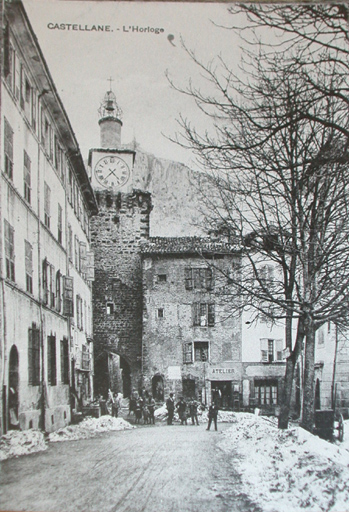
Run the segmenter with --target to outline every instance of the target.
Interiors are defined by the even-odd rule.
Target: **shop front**
[[[208,373],[209,386],[210,390],[210,403],[215,402],[220,409],[233,410],[240,410],[242,402],[241,395],[241,385],[240,372],[237,371],[236,367],[218,366],[211,366]]]

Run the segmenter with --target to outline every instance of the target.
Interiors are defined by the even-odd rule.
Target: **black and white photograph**
[[[72,0],[0,0],[1,37],[0,140],[0,482],[0,511],[13,512],[349,512],[349,4],[328,2],[280,3],[256,2]]]

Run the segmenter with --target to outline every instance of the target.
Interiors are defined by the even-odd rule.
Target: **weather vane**
[[[112,91],[112,81],[113,81],[115,80],[110,77],[108,80],[110,83],[110,91]]]

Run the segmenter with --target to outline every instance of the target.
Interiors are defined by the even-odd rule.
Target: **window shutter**
[[[73,307],[73,277],[63,276],[63,315],[70,317],[73,317],[73,312],[74,314]]]
[[[206,286],[207,290],[212,290],[213,288],[213,272],[211,268],[207,268],[205,273],[206,275]]]
[[[80,256],[80,269],[81,273],[86,274],[87,270],[87,247],[86,243],[82,242],[80,242],[80,248],[79,246]]]
[[[44,304],[47,304],[48,302],[48,263],[46,257],[43,261],[42,268],[42,278],[43,296],[43,300]]]
[[[190,290],[193,289],[193,284],[192,269],[188,267],[186,268],[185,269],[185,285],[186,289]]]
[[[193,319],[193,325],[196,326],[200,325],[200,304],[198,303],[194,303],[192,307]]]
[[[32,329],[28,329],[28,381],[29,385],[33,385],[33,362],[34,357],[33,344],[33,331]]]
[[[282,339],[277,339],[279,340],[275,340],[276,359],[278,361],[282,361],[284,357],[283,356],[283,348],[284,344]]]
[[[264,362],[268,362],[268,340],[267,338],[264,338],[260,339],[261,357],[261,361]]]
[[[208,304],[208,326],[214,326],[215,324],[215,304]]]
[[[200,315],[199,321],[199,325],[202,326],[206,326],[207,324],[207,304],[203,303],[202,303],[200,304],[199,305],[199,317]]]
[[[95,279],[95,273],[94,256],[94,252],[90,252],[92,251],[86,253],[86,279],[89,281],[94,281]]]

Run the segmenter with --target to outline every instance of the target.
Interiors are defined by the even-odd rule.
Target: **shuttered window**
[[[60,343],[61,353],[61,382],[64,384],[69,384],[69,353],[68,340],[67,338],[63,338]]]
[[[192,363],[193,361],[192,347],[192,343],[190,342],[188,343],[184,343],[183,346],[183,363]]]
[[[5,173],[12,181],[13,177],[13,135],[14,133],[11,126],[5,117],[4,120],[4,155]]]
[[[199,326],[203,327],[208,326],[215,326],[215,305],[206,303],[193,303],[193,326]]]
[[[57,238],[59,243],[62,244],[63,234],[63,215],[62,208],[60,204],[58,204],[58,218],[57,225],[58,229]]]
[[[54,335],[50,335],[47,339],[47,359],[48,377],[48,381],[49,385],[53,386],[57,384],[56,369],[56,338]]]
[[[24,185],[24,197],[26,201],[30,204],[31,202],[31,160],[25,150],[24,153],[23,171]]]
[[[32,247],[30,243],[27,241],[25,241],[25,263],[26,285],[26,291],[32,294],[33,292],[33,276],[32,278],[33,270],[32,251]]]
[[[51,190],[47,183],[45,181],[44,186],[44,222],[46,227],[50,229],[50,222],[51,214],[50,216],[51,204]]]
[[[40,331],[37,327],[35,323],[33,323],[31,328],[28,331],[28,379],[29,385],[40,385]]]
[[[12,281],[15,281],[15,262],[14,239],[14,229],[5,219],[4,224],[5,248],[6,272],[6,278]]]
[[[73,296],[73,279],[72,277],[64,276],[63,279],[63,315],[70,317],[73,317],[74,313]]]
[[[187,290],[194,289],[200,289],[213,290],[213,273],[211,268],[191,268],[187,267],[185,270],[185,286]]]

